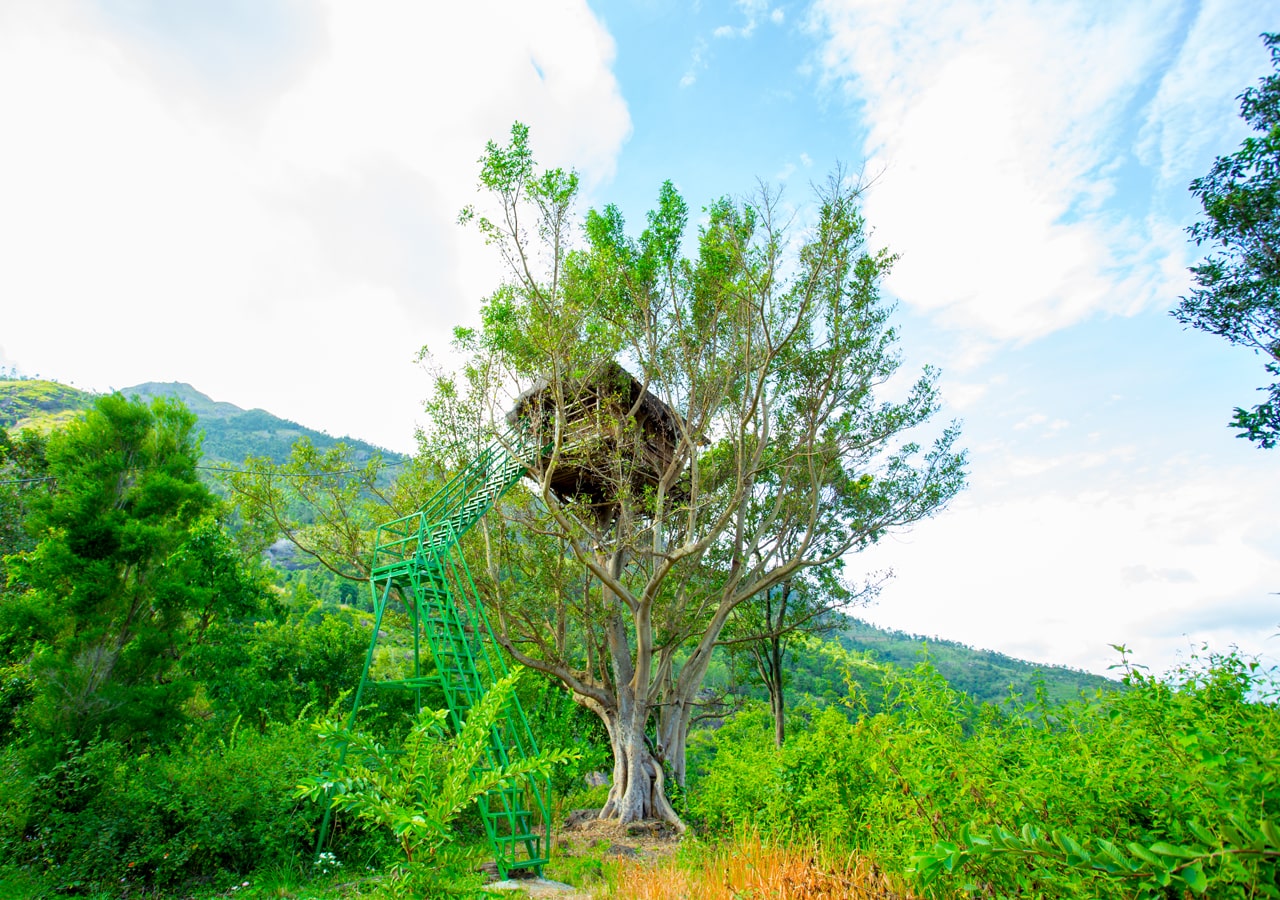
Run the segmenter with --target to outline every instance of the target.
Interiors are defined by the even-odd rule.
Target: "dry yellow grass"
[[[815,846],[777,846],[761,840],[758,835],[747,834],[702,855],[697,861],[669,859],[658,864],[626,863],[619,871],[616,890],[608,896],[633,900],[665,900],[669,898],[696,898],[700,900],[761,900],[768,898],[785,900],[911,900],[915,897],[902,884],[859,856],[834,861]]]

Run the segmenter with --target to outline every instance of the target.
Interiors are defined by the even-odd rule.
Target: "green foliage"
[[[293,799],[291,789],[304,774],[325,765],[305,723],[273,724],[263,731],[234,729],[224,738],[159,752],[138,754],[115,740],[74,745],[52,768],[32,774],[31,761],[13,747],[0,756],[0,860],[39,873],[60,892],[79,892],[100,885],[118,891],[179,886],[194,879],[223,880],[263,867],[291,864],[311,851],[318,818],[312,805]]]
[[[1235,153],[1218,158],[1208,174],[1192,182],[1191,190],[1202,202],[1204,217],[1188,229],[1197,246],[1208,245],[1212,252],[1203,262],[1191,269],[1196,286],[1172,313],[1179,321],[1267,355],[1266,373],[1275,380],[1280,378],[1280,34],[1263,34],[1275,72],[1241,94],[1241,116],[1255,133],[1246,139]],[[1250,410],[1236,408],[1233,423],[1243,437],[1269,450],[1280,441],[1280,379],[1265,389],[1267,400]]]
[[[403,856],[398,880],[404,896],[433,895],[457,884],[462,857],[451,854],[455,819],[487,791],[512,785],[522,774],[548,775],[554,767],[579,757],[573,750],[544,750],[538,755],[501,764],[486,756],[494,730],[513,694],[521,668],[495,683],[480,702],[471,709],[461,730],[452,738],[445,734],[448,710],[424,710],[401,745],[392,749],[368,733],[348,730],[332,720],[315,726],[322,745],[346,758],[335,770],[299,780],[296,796],[327,804],[394,836]]]
[[[709,826],[719,829],[746,822],[781,836],[808,833],[868,852],[892,870],[912,871],[923,886],[1001,897],[1026,896],[1155,897],[1171,885],[1217,897],[1280,896],[1280,855],[1273,843],[1280,806],[1280,711],[1264,696],[1275,689],[1252,662],[1228,653],[1157,679],[1130,670],[1123,689],[1060,705],[1041,694],[1013,714],[989,705],[975,706],[924,663],[910,674],[884,670],[881,711],[851,721],[835,707],[822,711],[780,751],[770,745],[768,716],[757,707],[737,716],[717,732],[699,734],[691,744],[691,812]]]
[[[158,400],[150,406],[112,394],[98,398],[85,416],[51,435],[45,455],[53,489],[30,496],[25,525],[34,545],[8,560],[10,584],[20,583],[25,590],[4,594],[0,626],[12,653],[16,644],[29,641],[28,669],[37,687],[28,711],[31,727],[53,741],[85,741],[99,730],[122,739],[162,740],[182,722],[180,709],[192,690],[179,663],[217,617],[241,615],[257,603],[261,593],[252,576],[244,572],[229,539],[213,516],[217,500],[196,477],[197,448],[194,416],[178,404]]]
[[[303,566],[319,566],[334,575],[365,587],[374,528],[380,523],[405,515],[421,506],[434,487],[430,474],[419,464],[410,465],[389,486],[384,459],[379,454],[360,462],[354,448],[340,442],[323,449],[306,437],[296,442],[284,464],[263,456],[248,456],[239,467],[225,471],[224,481],[245,532],[252,535],[263,549],[282,536],[297,548]]]
[[[35,542],[25,525],[30,501],[41,494],[47,494],[50,488],[46,455],[47,441],[42,434],[27,428],[17,435],[12,435],[0,426],[0,595],[21,593],[27,587],[19,582],[11,585],[8,573],[8,557],[33,549]],[[15,640],[15,626],[7,627],[4,618],[4,606],[0,603],[0,659],[9,659],[19,647],[24,654],[31,640]],[[23,630],[22,624],[14,623],[18,632]]]
[[[213,628],[190,662],[191,670],[202,686],[201,697],[222,722],[240,717],[262,728],[270,721],[290,721],[310,709],[328,709],[357,684],[370,639],[370,629],[354,611],[309,612],[292,610],[281,616],[256,621],[224,623]]]
[[[556,767],[552,773],[553,795],[560,796],[583,789],[587,773],[610,770],[612,764],[607,733],[599,717],[574,701],[571,693],[553,680],[543,677],[527,677],[522,679],[519,688],[520,703],[528,718],[531,731],[541,745],[575,751],[577,755],[573,761]],[[597,806],[604,806],[602,797]]]

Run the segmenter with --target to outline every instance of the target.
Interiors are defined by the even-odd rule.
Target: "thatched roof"
[[[673,443],[678,442],[680,433],[678,417],[673,410],[648,390],[620,364],[611,359],[598,364],[587,377],[566,381],[565,394],[578,398],[615,396],[625,400],[636,411],[636,418],[664,431]],[[518,396],[507,418],[508,424],[515,425],[520,419],[529,417],[537,406],[547,409],[553,408],[553,401],[549,391],[551,380],[544,377]]]
[[[561,497],[586,497],[600,509],[611,508],[616,502],[619,476],[639,493],[654,486],[670,465],[682,440],[679,416],[614,360],[600,362],[588,376],[563,382],[566,443],[549,485]],[[554,426],[557,409],[550,379],[541,379],[518,397],[508,417],[509,424],[523,423],[535,439],[545,446],[548,430]],[[621,473],[616,466],[621,459],[629,460]],[[630,430],[628,419],[633,418],[637,430]]]

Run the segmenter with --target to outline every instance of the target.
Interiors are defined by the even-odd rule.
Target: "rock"
[[[496,882],[484,886],[483,890],[491,892],[519,892],[530,897],[555,897],[574,892],[574,888],[570,885],[541,878],[525,878],[513,879]]]
[[[563,829],[567,831],[582,827],[587,823],[596,820],[598,817],[599,811],[595,809],[579,809],[570,811],[566,817],[564,822]]]
[[[615,856],[628,859],[637,859],[640,855],[636,848],[621,844],[611,845],[605,852],[606,856]]]

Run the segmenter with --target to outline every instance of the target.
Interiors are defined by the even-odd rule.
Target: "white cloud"
[[[972,407],[982,399],[987,394],[991,387],[990,383],[971,383],[948,380],[944,390],[944,398],[949,407],[958,412],[962,412]]]
[[[680,87],[685,88],[693,86],[696,82],[699,74],[706,69],[708,64],[705,57],[707,49],[706,42],[700,38],[696,41],[691,54],[690,62],[680,81]]]
[[[1049,435],[1068,428],[1070,424],[1066,419],[1051,419],[1043,413],[1035,413],[1026,417],[1012,426],[1012,430],[1019,431],[1032,430]]]
[[[256,93],[219,92],[218,71],[178,67],[184,36],[119,27],[76,0],[30,0],[0,7],[0,163],[1,329],[6,352],[21,369],[104,389],[149,380],[186,380],[219,399],[263,407],[314,426],[407,448],[426,385],[411,360],[418,345],[440,346],[452,324],[469,319],[494,278],[493,260],[476,237],[452,224],[459,207],[474,197],[476,162],[487,139],[503,140],[514,119],[529,122],[540,161],[579,168],[588,189],[610,177],[630,120],[611,70],[615,45],[584,3],[525,3],[496,12],[489,3],[453,5],[331,3],[309,10],[316,35],[281,76],[266,80]]]
[[[1123,211],[1112,200],[1118,191],[1143,187],[1134,181],[1136,131],[1148,94],[1164,75],[1167,57],[1180,41],[1177,11],[1162,3],[1103,5],[968,2],[947,4],[888,0],[818,0],[811,21],[822,39],[821,62],[824,75],[857,102],[869,130],[865,146],[871,170],[884,172],[865,204],[881,239],[903,256],[889,284],[906,303],[946,324],[1001,340],[1028,340],[1075,323],[1096,312],[1130,315],[1177,294],[1165,242],[1171,229],[1159,220]],[[1182,79],[1207,74],[1223,62],[1214,43],[1177,64]],[[1184,96],[1170,88],[1152,105],[1148,125],[1173,119],[1169,112]],[[1244,0],[1222,0],[1216,5],[1242,9]],[[1228,9],[1215,9],[1219,22],[1232,23]]]
[[[733,38],[751,38],[761,21],[766,19],[774,25],[781,25],[785,20],[785,11],[780,7],[771,9],[767,0],[735,0],[735,5],[745,18],[741,26],[723,25],[714,29],[713,36],[718,39]]]
[[[898,574],[866,616],[880,624],[943,636],[1022,657],[1104,672],[1116,657],[1109,644],[1124,643],[1135,649],[1137,661],[1161,672],[1174,664],[1179,654],[1205,641],[1219,651],[1234,643],[1247,652],[1276,654],[1278,648],[1266,640],[1280,622],[1280,610],[1270,594],[1280,583],[1280,535],[1271,512],[1280,495],[1271,481],[1241,493],[1237,486],[1257,476],[1255,472],[1199,470],[1184,466],[1157,480],[1078,492],[1050,491],[979,503],[965,496],[950,511],[901,538],[891,538],[853,561],[860,570],[893,567]]]
[[[1262,3],[1244,4],[1230,0],[1204,0],[1149,104],[1137,149],[1141,158],[1158,171],[1162,181],[1181,192],[1192,178],[1205,173],[1213,156],[1231,152],[1247,132],[1234,98],[1270,71],[1268,55],[1258,35],[1276,29],[1275,10]]]

